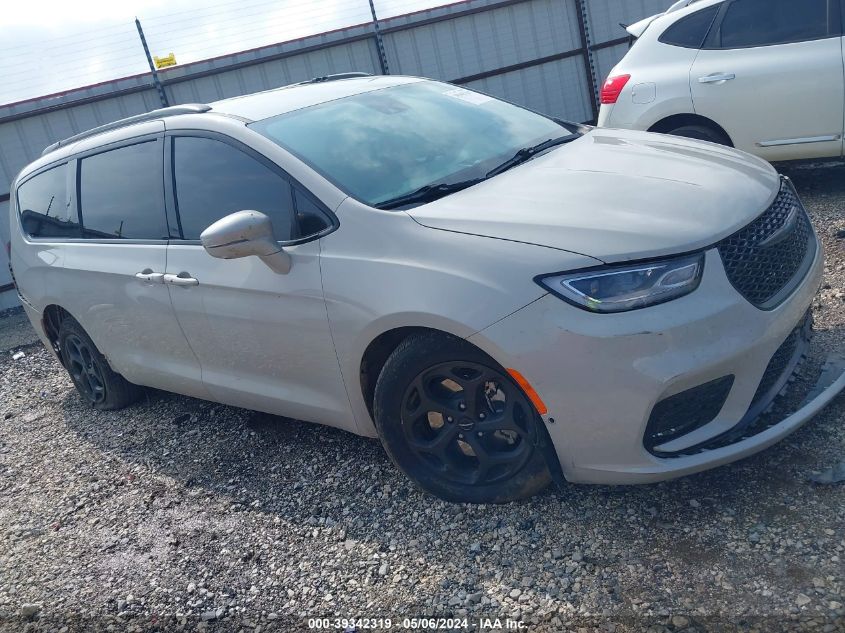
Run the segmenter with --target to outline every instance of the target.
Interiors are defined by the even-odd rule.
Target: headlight
[[[600,313],[614,313],[639,309],[673,300],[694,291],[700,283],[704,265],[704,253],[674,259],[622,266],[613,266],[587,271],[538,277],[536,281],[565,300],[588,311]]]

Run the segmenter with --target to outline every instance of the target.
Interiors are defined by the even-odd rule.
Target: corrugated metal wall
[[[551,115],[575,121],[589,121],[595,117],[595,94],[602,79],[628,48],[619,22],[629,23],[666,9],[672,0],[469,0],[380,22],[390,73],[426,76],[462,84]],[[170,103],[208,102],[276,87],[322,75],[351,71],[382,72],[371,23],[169,69],[159,73]],[[7,217],[2,200],[17,172],[55,141],[105,123],[160,107],[159,98],[147,75],[139,75],[0,108],[0,235],[7,233]],[[0,255],[0,289],[9,282],[4,251]]]
[[[409,29],[393,30],[390,26],[382,29],[391,73],[429,77],[455,82],[505,98],[545,113],[583,122],[592,118],[589,96],[589,85],[582,55],[562,56],[581,50],[583,46],[579,30],[577,4],[572,0],[532,0],[518,3],[510,3],[443,21],[425,24]]]

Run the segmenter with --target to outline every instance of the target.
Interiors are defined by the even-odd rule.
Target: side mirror
[[[258,211],[250,210],[243,210],[228,215],[215,222],[203,231],[200,236],[201,244],[212,257],[224,259],[233,259],[251,256],[257,256],[277,274],[287,274],[291,267],[291,256],[284,251],[275,238],[271,220],[267,215]]]

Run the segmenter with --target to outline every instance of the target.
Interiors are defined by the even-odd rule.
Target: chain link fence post
[[[379,58],[379,62],[382,74],[386,75],[390,74],[388,62],[380,29],[377,15],[374,3],[374,0],[369,0],[369,4],[371,12],[374,30],[374,37],[376,42]]]
[[[168,107],[169,103],[162,84],[161,83],[147,44],[141,24],[138,18],[136,16],[135,22],[138,33],[151,71],[154,85],[159,95],[160,100],[163,107]]]
[[[598,101],[598,94],[599,88],[596,79],[596,68],[592,46],[593,44],[590,29],[590,21],[587,6],[588,0],[575,0],[577,14],[586,73],[589,86],[589,94],[592,111],[593,121],[597,121],[599,104]]]

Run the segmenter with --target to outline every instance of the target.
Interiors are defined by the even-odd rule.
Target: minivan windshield
[[[545,149],[544,142],[575,136],[572,129],[539,114],[473,91],[433,81],[419,81],[350,96],[304,108],[250,124],[251,128],[291,152],[354,198],[371,206],[396,207],[391,201],[423,202],[442,196],[491,176],[533,155],[531,148]]]

